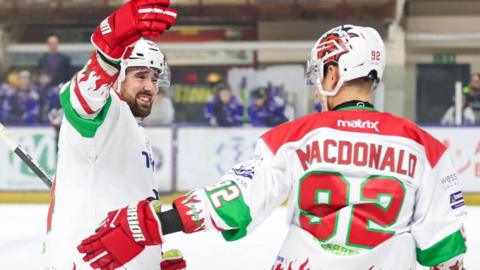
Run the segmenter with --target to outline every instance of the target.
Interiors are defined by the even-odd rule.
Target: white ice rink
[[[167,236],[166,243],[166,248],[178,248],[182,250],[187,261],[189,270],[225,269],[232,270],[270,270],[277,251],[281,244],[287,229],[285,222],[286,208],[279,208],[251,235],[244,239],[234,242],[224,242],[219,233],[199,233],[190,235],[176,234]],[[14,205],[2,204],[0,208],[0,270],[41,270],[41,250],[46,225],[47,205]],[[469,207],[469,215],[466,222],[467,240],[469,249],[466,256],[465,265],[467,270],[475,270],[480,269],[480,236],[478,228],[480,224],[480,207]]]

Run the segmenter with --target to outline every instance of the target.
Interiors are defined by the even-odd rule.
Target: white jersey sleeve
[[[116,79],[118,71],[112,66],[106,63],[96,51],[92,55],[84,68],[77,73],[70,82],[66,83],[60,92],[60,102],[64,111],[66,118],[83,137],[90,138],[94,136],[97,129],[102,123],[111,103],[110,91]]]
[[[229,241],[239,239],[245,236],[261,223],[277,207],[286,200],[291,188],[285,178],[288,174],[286,162],[280,155],[274,155],[261,138],[256,145],[254,157],[249,160],[235,166],[223,176],[217,185],[194,190],[174,201],[174,205],[178,210],[184,226],[184,232],[189,233],[204,230],[216,230],[221,231],[224,238]]]
[[[447,152],[445,150],[436,163],[431,166],[426,166],[422,182],[416,194],[416,205],[413,218],[412,233],[416,242],[417,250],[417,261],[424,266],[433,266],[437,265],[466,252],[466,249],[462,226],[466,213],[463,196],[457,181],[457,175]]]

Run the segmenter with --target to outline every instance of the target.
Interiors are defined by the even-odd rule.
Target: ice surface
[[[234,270],[269,270],[286,233],[287,227],[285,222],[286,216],[286,209],[282,207],[274,211],[270,217],[251,235],[241,240],[233,242],[225,242],[219,233],[209,232],[186,235],[179,233],[167,236],[165,248],[178,248],[182,250],[187,261],[189,270],[223,269]],[[0,270],[41,270],[41,251],[46,225],[47,205],[14,205],[2,204],[0,208]],[[466,224],[468,250],[465,261],[466,270],[480,269],[480,256],[474,254],[480,254],[480,236],[478,227],[480,223],[480,207],[469,207],[469,214]]]

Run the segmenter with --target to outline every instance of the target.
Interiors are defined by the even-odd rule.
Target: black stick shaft
[[[52,181],[51,179],[40,166],[27,152],[23,150],[19,144],[15,149],[14,152],[17,156],[21,158],[30,169],[47,185],[50,190],[52,186]]]
[[[0,140],[4,142],[12,152],[13,152],[24,161],[27,166],[47,185],[50,190],[52,186],[52,180],[39,165],[16,141],[16,140],[11,137],[7,132],[6,128],[0,123]]]

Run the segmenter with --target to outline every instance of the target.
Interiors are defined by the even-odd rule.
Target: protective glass
[[[171,74],[170,69],[167,63],[165,61],[164,64],[163,68],[158,76],[157,83],[158,88],[161,89],[165,89],[170,87],[171,83]]]
[[[305,81],[306,85],[311,86],[316,86],[321,85],[321,82],[323,78],[322,75],[321,68],[318,62],[310,58],[307,62],[305,77]]]

